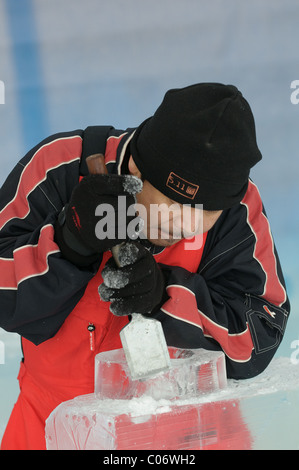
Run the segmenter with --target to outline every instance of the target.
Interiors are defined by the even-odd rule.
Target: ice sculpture
[[[267,370],[256,378],[243,381],[227,380],[224,374],[225,366],[223,353],[198,350],[181,350],[170,348],[172,367],[168,374],[159,374],[155,378],[133,382],[128,377],[123,352],[119,350],[98,354],[95,363],[95,393],[77,397],[58,406],[51,414],[46,423],[46,441],[48,450],[93,450],[176,450],[225,449],[293,449],[299,447],[299,440],[296,428],[299,421],[299,367],[292,364],[290,360],[285,358],[274,360]],[[282,421],[286,424],[282,432],[281,425]]]
[[[224,353],[217,351],[208,351],[201,349],[182,349],[169,347],[169,352],[171,360],[171,368],[165,372],[160,373],[146,380],[131,380],[129,371],[125,356],[122,349],[104,352],[97,355],[95,359],[95,394],[100,398],[123,399],[127,400],[143,396],[149,396],[155,399],[173,399],[181,397],[188,398],[197,396],[201,394],[225,388],[227,384],[225,361]]]

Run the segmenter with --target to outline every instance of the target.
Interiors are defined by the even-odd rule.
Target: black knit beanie
[[[179,89],[168,90],[162,103],[153,116],[142,123],[136,130],[131,143],[131,152],[134,160],[144,179],[148,180],[154,187],[171,199],[182,204],[203,204],[204,210],[216,210],[229,208],[241,201],[247,189],[250,170],[262,157],[257,145],[254,119],[249,104],[235,86],[215,83],[202,83]]]

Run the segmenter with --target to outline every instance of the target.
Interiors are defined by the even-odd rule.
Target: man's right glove
[[[128,216],[128,208],[135,204],[135,194],[142,189],[142,183],[140,179],[130,175],[100,175],[87,175],[74,189],[69,202],[63,209],[58,218],[55,228],[55,237],[62,253],[68,260],[80,266],[87,266],[99,259],[99,254],[124,241],[129,238],[134,238],[134,233],[128,238],[127,225],[136,218],[135,210],[130,210]],[[138,225],[136,221],[136,231]]]
[[[158,310],[168,297],[165,288],[165,278],[162,270],[152,254],[141,243],[135,242],[133,243],[129,242],[120,246],[118,256],[119,267],[113,257],[108,260],[102,271],[103,282],[99,288],[99,294],[102,300],[111,302],[110,309],[115,316],[129,315],[133,313],[150,314]]]

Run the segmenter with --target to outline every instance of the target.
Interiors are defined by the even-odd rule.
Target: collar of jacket
[[[130,143],[136,129],[129,129],[125,131],[116,130],[114,129],[108,134],[110,134],[107,139],[105,151],[105,162],[109,173],[118,174],[129,174],[128,164],[131,153],[130,147]]]
[[[125,130],[118,130],[110,126],[89,126],[83,131],[82,142],[82,150],[80,168],[80,176],[86,176],[88,173],[88,169],[86,163],[86,158],[91,155],[99,153],[104,154],[107,167],[109,173],[115,173],[124,174],[128,173],[128,162],[130,154],[129,141],[130,143],[136,128],[132,128]]]

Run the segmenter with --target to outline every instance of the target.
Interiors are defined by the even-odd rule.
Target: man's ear
[[[128,166],[130,174],[137,177],[141,179],[141,173],[137,167],[133,159],[132,154],[129,159]]]

